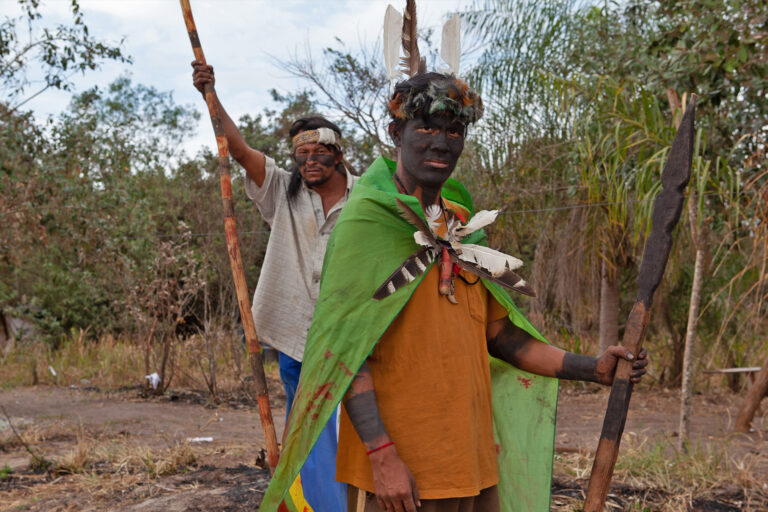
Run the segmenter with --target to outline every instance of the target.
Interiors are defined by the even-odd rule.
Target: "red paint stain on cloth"
[[[315,404],[316,400],[322,396],[325,399],[330,400],[334,398],[330,390],[333,385],[334,384],[329,382],[317,388],[315,392],[308,401],[305,409],[305,413],[309,413],[313,409],[317,408],[319,404]]]
[[[525,378],[518,376],[517,378],[522,384],[527,390],[529,388],[532,382],[533,381],[529,378]]]
[[[322,396],[326,398],[332,397],[329,391],[333,383],[326,383],[318,388],[313,395],[311,401],[315,401],[318,397]]]
[[[354,375],[352,371],[345,365],[343,361],[339,361],[339,363],[338,364],[340,369],[348,376],[352,376]]]
[[[327,360],[333,356],[333,353],[328,349],[326,349],[324,356],[325,359]]]

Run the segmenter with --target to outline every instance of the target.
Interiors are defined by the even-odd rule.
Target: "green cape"
[[[396,196],[422,215],[421,206],[415,197],[398,193],[392,178],[396,163],[379,157],[357,182],[329,240],[324,262],[320,294],[307,340],[300,382],[292,409],[288,434],[280,460],[259,510],[272,512],[277,509],[319,435],[359,369],[390,324],[409,300],[421,278],[400,288],[392,295],[380,301],[372,300],[373,292],[400,264],[418,248],[413,237],[414,227],[402,218],[395,202]],[[496,438],[501,447],[499,466],[501,510],[528,512],[549,510],[558,380],[528,374],[492,356],[490,361],[493,395],[493,409]],[[504,290],[493,283],[482,281],[492,294],[508,311],[511,322],[543,341],[547,341],[518,310]],[[466,207],[474,215],[471,197],[461,184],[449,178],[442,190],[442,197]],[[485,234],[478,230],[465,240],[469,243],[485,244]]]

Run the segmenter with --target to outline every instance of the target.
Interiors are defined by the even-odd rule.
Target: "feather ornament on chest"
[[[519,259],[488,247],[460,242],[468,235],[492,223],[498,215],[497,210],[479,212],[465,224],[451,214],[450,220],[441,206],[432,205],[427,208],[425,213],[426,221],[400,199],[395,199],[403,217],[416,228],[414,239],[420,248],[410,256],[390,275],[374,293],[373,300],[380,300],[387,297],[425,272],[429,265],[437,260],[440,265],[439,293],[445,296],[453,303],[457,303],[453,296],[454,280],[460,269],[525,295],[535,296],[534,291],[527,282],[513,271],[524,264]],[[445,233],[441,236],[436,233],[442,225],[441,218],[445,221]]]

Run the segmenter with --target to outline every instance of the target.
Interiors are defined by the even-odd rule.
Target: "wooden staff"
[[[223,132],[220,114],[217,107],[216,96],[213,84],[207,82],[204,87],[204,93],[216,138],[219,156],[218,163],[222,195],[226,241],[244,332],[246,337],[250,363],[261,422],[267,449],[267,458],[270,469],[273,472],[278,462],[279,452],[273,420],[269,402],[268,391],[257,334],[251,313],[251,307],[245,279],[237,232],[234,210],[230,172],[230,163],[227,139]],[[182,10],[195,58],[205,64],[205,59],[198,36],[189,1],[180,0]]]
[[[653,295],[662,278],[672,244],[672,231],[679,219],[684,200],[683,192],[690,178],[694,137],[695,95],[693,95],[681,122],[661,176],[662,188],[655,200],[652,215],[652,230],[646,242],[643,259],[639,270],[637,299],[628,317],[622,344],[634,354],[639,354],[649,320]],[[598,446],[587,490],[584,512],[601,512],[604,506],[618,454],[619,446],[625,423],[633,386],[630,380],[632,362],[621,359],[618,363]]]

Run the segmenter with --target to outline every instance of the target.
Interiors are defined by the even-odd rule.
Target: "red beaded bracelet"
[[[394,443],[395,442],[392,441],[385,443],[380,446],[367,451],[366,450],[366,455],[369,455],[375,452],[394,444]]]

